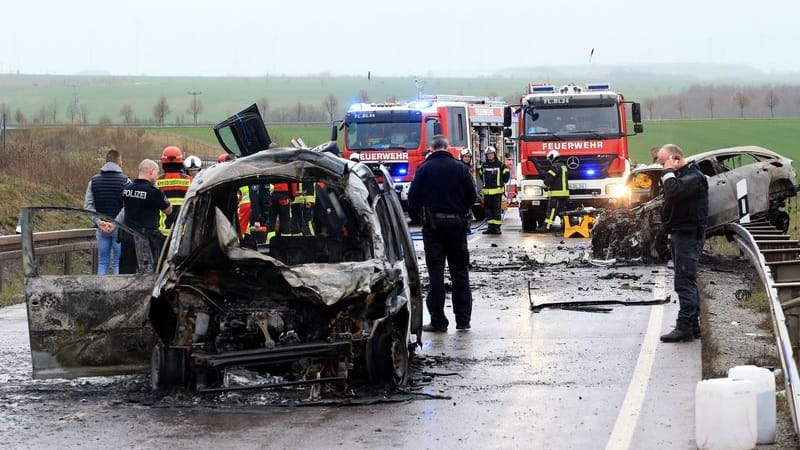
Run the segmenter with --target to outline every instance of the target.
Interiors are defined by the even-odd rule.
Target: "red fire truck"
[[[495,146],[501,159],[505,151],[503,134],[505,102],[495,101],[485,97],[454,95],[422,95],[419,99],[406,103],[358,103],[351,106],[344,119],[345,134],[343,147],[345,159],[357,152],[361,163],[376,167],[382,164],[392,176],[405,208],[408,190],[416,169],[424,160],[424,152],[429,149],[433,135],[444,134],[450,141],[450,151],[457,159],[464,148],[472,150],[475,167],[483,160],[483,150],[490,145]]]
[[[626,101],[622,95],[611,90],[609,84],[590,84],[584,87],[568,85],[559,88],[544,84],[530,84],[526,95],[522,98],[517,125],[519,174],[518,189],[519,211],[524,231],[533,231],[544,223],[547,201],[540,175],[550,165],[545,156],[552,150],[557,150],[567,166],[570,195],[566,209],[592,206],[605,208],[622,206],[626,198],[623,182],[631,169],[628,154],[626,114],[626,104],[631,104],[631,118],[634,124],[634,134],[643,132],[640,104]],[[510,127],[512,111],[509,107],[505,114],[505,124]]]

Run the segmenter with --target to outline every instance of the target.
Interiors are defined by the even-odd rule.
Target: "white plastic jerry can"
[[[700,450],[749,450],[756,446],[757,427],[756,400],[754,385],[752,381],[727,378],[702,380],[697,384],[695,406],[696,430],[696,444]]]
[[[775,376],[770,370],[752,365],[745,366],[737,366],[728,370],[728,378],[735,379],[744,379],[749,380],[753,383],[756,397],[757,409],[757,444],[770,444],[775,441],[776,433],[776,407]]]

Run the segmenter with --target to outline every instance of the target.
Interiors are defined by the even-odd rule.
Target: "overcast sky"
[[[0,72],[72,74],[92,69],[119,75],[207,75],[316,74],[322,72],[345,74],[465,76],[492,74],[505,67],[589,64],[590,50],[595,49],[591,64],[615,65],[682,62],[746,64],[768,71],[800,71],[800,0],[761,0],[757,2],[710,0],[564,0],[544,2],[540,0],[403,0],[399,1],[311,0],[270,1],[150,0],[117,1],[99,0],[31,0],[5,1],[0,9]]]

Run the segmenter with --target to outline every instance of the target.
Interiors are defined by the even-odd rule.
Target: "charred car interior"
[[[149,366],[154,389],[187,389],[199,392],[328,383],[341,387],[358,380],[399,385],[406,383],[410,354],[420,341],[422,316],[420,283],[414,248],[389,174],[373,174],[367,166],[338,158],[335,142],[313,149],[267,148],[265,142],[246,142],[250,147],[238,147],[239,159],[206,168],[193,181],[154,273],[105,277],[90,275],[74,276],[66,283],[58,277],[38,277],[34,272],[26,284],[35,377],[72,377],[101,373],[125,373]],[[306,186],[306,200],[297,211],[279,210],[288,206],[262,195],[270,229],[258,230],[249,225],[244,202],[258,202],[255,192],[274,193],[281,186]],[[235,386],[226,373],[244,369],[270,377],[270,383]],[[105,318],[89,320],[73,312],[89,304],[104,304]],[[258,111],[246,120],[224,122],[217,127],[263,127]],[[64,349],[73,347],[82,341],[84,358],[68,357]],[[57,317],[66,333],[59,336],[52,325]],[[122,312],[108,303],[126,299]],[[45,298],[61,306],[44,308]],[[239,128],[228,135],[248,134]]]
[[[736,222],[744,222],[764,218],[784,232],[789,228],[789,214],[784,210],[787,199],[796,196],[796,176],[792,161],[772,151],[756,146],[742,146],[716,150],[688,156],[687,161],[696,165],[708,177],[709,209],[706,232],[708,236],[723,234],[725,225]],[[630,208],[603,212],[592,234],[594,257],[603,258],[621,257],[627,259],[640,258],[650,261],[667,258],[666,240],[661,215],[663,199],[661,188],[661,176],[663,169],[658,163],[633,169],[626,183],[631,195]]]

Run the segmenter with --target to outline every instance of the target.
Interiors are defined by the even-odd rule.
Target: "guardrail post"
[[[63,258],[64,274],[65,275],[70,275],[71,273],[71,263],[72,259],[71,256],[72,252],[64,252]]]
[[[98,248],[93,248],[92,253],[91,274],[96,274],[98,271],[99,260],[98,255]]]

